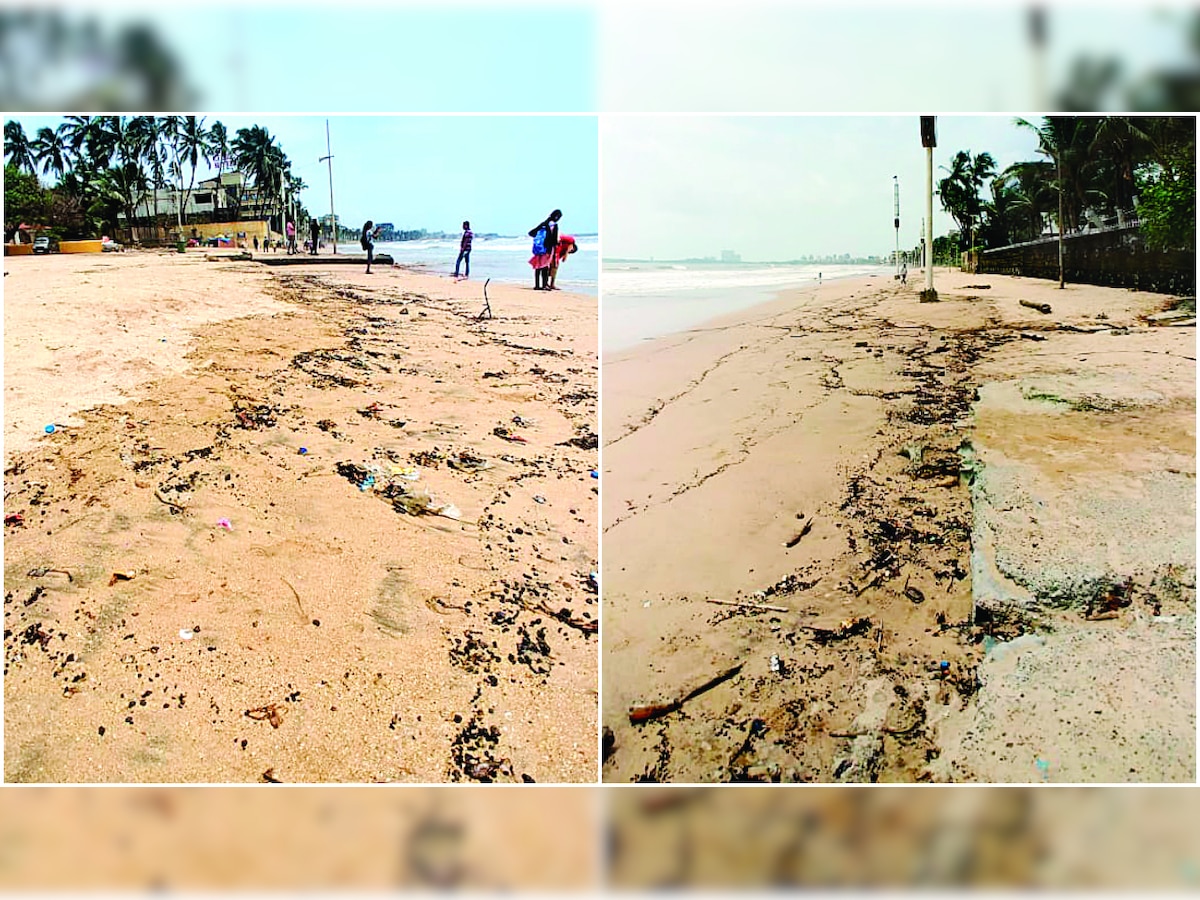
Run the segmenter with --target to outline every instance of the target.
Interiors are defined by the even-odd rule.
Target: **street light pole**
[[[895,217],[894,221],[895,229],[895,252],[894,259],[896,270],[895,277],[899,280],[900,274],[899,243],[899,229],[900,225],[899,212],[899,201],[898,176],[894,175],[894,209]]]
[[[936,116],[921,116],[922,144],[926,150],[926,212],[924,224],[926,255],[926,271],[925,288],[921,294],[921,302],[931,302],[939,300],[934,286],[933,277],[933,150],[936,145]]]
[[[327,140],[327,155],[317,161],[327,161],[328,165],[330,193],[331,225],[333,248],[333,254],[337,255],[337,225],[336,216],[334,210],[334,200],[332,174],[332,158],[330,143],[329,119],[326,120]]]

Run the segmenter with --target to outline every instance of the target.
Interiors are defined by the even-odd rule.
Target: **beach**
[[[276,267],[192,251],[182,255],[150,252],[5,260],[5,776],[15,782],[574,782],[595,780],[597,760],[596,440],[597,380],[595,298],[492,283],[487,291],[494,318],[481,320],[483,286],[376,264],[375,272],[321,261]]]
[[[604,355],[603,478],[604,609],[603,725],[605,781],[1032,782],[1193,781],[1195,761],[1195,308],[1161,316],[1176,301],[1163,295],[937,269],[940,303],[918,303],[924,274],[912,269],[905,287],[887,276],[852,278],[781,292],[775,300]],[[1020,304],[1049,304],[1049,313]]]

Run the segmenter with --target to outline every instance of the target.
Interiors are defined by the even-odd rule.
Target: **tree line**
[[[6,178],[5,230],[7,240],[20,222],[47,226],[62,237],[94,237],[103,230],[117,230],[120,213],[135,233],[139,226],[168,226],[167,214],[159,213],[159,191],[167,190],[176,193],[175,223],[182,237],[186,204],[196,188],[196,176],[202,164],[216,169],[218,186],[224,174],[237,171],[244,176],[236,190],[215,190],[213,221],[238,221],[247,200],[252,197],[259,209],[268,211],[276,230],[283,231],[283,218],[290,208],[300,226],[310,217],[295,198],[306,185],[294,173],[286,153],[267,129],[257,125],[239,129],[231,136],[220,120],[207,125],[204,116],[95,116],[71,115],[56,128],[42,127],[31,137],[17,120],[4,123]],[[52,188],[42,188],[38,175],[55,178]],[[138,215],[138,208],[150,201],[151,215]]]
[[[1195,123],[1191,117],[1047,116],[1038,123],[1016,118],[1015,125],[1037,136],[1037,159],[1015,163],[999,172],[991,153],[958,150],[937,186],[942,205],[958,226],[958,232],[948,236],[960,249],[990,249],[1040,238],[1049,224],[1059,234],[1079,233],[1095,222],[1122,225],[1136,219],[1147,246],[1158,250],[1195,248]]]

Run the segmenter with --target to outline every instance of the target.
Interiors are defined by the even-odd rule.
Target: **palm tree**
[[[1049,158],[1055,165],[1055,183],[1058,196],[1059,274],[1060,290],[1065,286],[1063,234],[1067,227],[1078,231],[1078,215],[1082,208],[1084,167],[1089,160],[1090,141],[1084,141],[1084,129],[1079,118],[1063,116],[1046,116],[1039,127],[1020,117],[1015,121],[1018,126],[1031,130],[1038,138],[1038,153]]]
[[[986,181],[995,175],[995,159],[987,152],[972,156],[970,151],[958,151],[953,158],[950,167],[942,167],[949,175],[937,183],[943,207],[959,226],[960,235],[970,238],[982,216],[983,204],[979,195]]]
[[[22,125],[16,121],[10,120],[5,123],[4,132],[5,156],[7,163],[32,174],[36,174],[37,162],[32,145],[27,136]]]
[[[1060,230],[1080,231],[1083,211],[1090,205],[1103,198],[1095,185],[1097,147],[1095,139],[1099,119],[1084,117],[1061,116],[1046,116],[1039,127],[1023,119],[1017,119],[1017,124],[1034,132],[1039,140],[1038,152],[1052,161],[1057,168],[1061,187],[1062,206]]]
[[[70,167],[69,147],[65,139],[64,126],[60,125],[57,130],[47,127],[43,127],[38,130],[36,139],[31,143],[31,150],[40,166],[43,174],[54,172],[57,178],[61,179],[63,175]]]
[[[215,121],[209,130],[209,159],[217,165],[216,188],[214,195],[214,218],[220,222],[220,203],[223,198],[224,193],[221,182],[224,170],[231,160],[231,152],[227,129],[220,121]]]
[[[1043,233],[1045,217],[1053,211],[1057,202],[1057,194],[1053,183],[1055,174],[1053,164],[1045,161],[1027,161],[1013,164],[1002,173],[1013,190],[1012,211],[1021,220],[1016,226],[1016,236],[1018,240],[1034,240]]]
[[[258,125],[239,129],[232,145],[235,162],[241,172],[252,179],[257,192],[261,210],[272,206],[278,192],[278,179],[284,158],[282,151],[266,129]],[[238,198],[238,217],[245,191],[244,183]]]
[[[178,212],[179,229],[181,234],[183,230],[183,213],[195,183],[196,172],[201,158],[208,162],[208,135],[204,127],[205,118],[193,116],[173,117],[173,130],[172,141],[175,154],[176,172],[181,190]],[[185,161],[190,166],[190,178],[187,190],[182,190],[182,166]]]

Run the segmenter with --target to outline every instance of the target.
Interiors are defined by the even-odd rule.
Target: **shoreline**
[[[6,525],[6,591],[22,602],[6,605],[5,772],[16,782],[587,782],[596,774],[596,598],[587,578],[597,563],[595,516],[596,332],[593,300],[503,287],[489,292],[495,319],[475,321],[482,304],[466,286],[387,269],[371,275],[317,264],[272,271],[252,263],[138,256],[100,271],[92,260],[61,263],[74,287],[56,292],[64,313],[91,300],[100,315],[137,278],[146,293],[126,303],[128,331],[143,317],[186,314],[188,291],[212,290],[234,309],[259,293],[278,310],[211,322],[169,345],[186,356],[186,371],[131,367],[126,332],[69,331],[52,309],[23,304],[21,277],[9,276],[7,311],[25,308],[30,324],[53,323],[65,345],[94,360],[90,380],[130,378],[127,398],[75,413],[73,426],[6,453],[6,514],[24,517]],[[9,354],[5,387],[42,383],[45,395],[71,396],[65,373],[49,384],[30,359]],[[6,343],[31,340],[29,326],[6,329]]]
[[[1156,328],[1143,318],[1172,302],[1165,296],[1073,285],[1064,292],[1033,280],[937,272],[941,303],[919,304],[920,272],[905,286],[866,278],[786,294],[742,313],[604,357],[605,727],[613,748],[604,768],[605,781],[1023,781],[1190,780],[1194,773],[1194,352],[1194,328]],[[1096,579],[1120,577],[1138,586],[1116,633],[1107,620],[1080,622],[1080,605]],[[1122,555],[1090,550],[1087,534],[1104,534],[1102,548],[1121,544],[1110,523],[1154,516],[1135,496],[1149,496],[1178,540],[1132,542]],[[628,722],[628,709],[668,700],[737,663],[739,674],[686,703],[685,711],[643,726]],[[1117,681],[1118,698],[1102,717],[1085,710],[1086,685],[1102,671]],[[1003,511],[1024,509],[1032,498],[1058,512],[1039,527]],[[1063,429],[1088,455],[1076,460],[1053,452]],[[1111,675],[1131,642],[1157,649]],[[1022,583],[1047,596],[1052,584],[1073,585],[1053,603],[1032,599]],[[962,448],[972,447],[980,468],[973,481],[963,475]],[[1019,298],[1051,303],[1049,317],[1019,305]],[[1155,735],[1156,748],[1132,739],[1135,726]],[[976,623],[972,612],[981,604],[992,612],[992,624]],[[1072,749],[1069,728],[1081,729],[1087,740]],[[1034,762],[1054,755],[1049,780]],[[1099,496],[1079,491],[1080,483],[1105,485]],[[1013,687],[1037,671],[1035,691]],[[1162,589],[1167,571],[1183,588]],[[709,598],[752,606],[710,606]],[[787,612],[752,609],[764,601]],[[1113,414],[1127,424],[1112,432]],[[1152,700],[1140,686],[1156,684]]]
[[[609,350],[602,348],[602,357],[604,362],[652,342],[701,330],[735,323],[740,315],[751,315],[760,307],[766,307],[793,293],[814,290],[825,284],[833,285],[852,279],[867,280],[882,279],[889,276],[866,274],[848,274],[823,279],[821,283],[813,280],[783,287],[771,285],[721,288],[697,288],[684,291],[643,294],[611,294],[609,298],[631,302],[636,299],[667,300],[677,298],[677,302],[684,302],[685,298],[704,300],[708,295],[717,296],[725,293],[744,292],[748,297],[757,296],[752,301],[743,305],[738,303],[732,308],[698,320],[687,326],[640,338]]]

